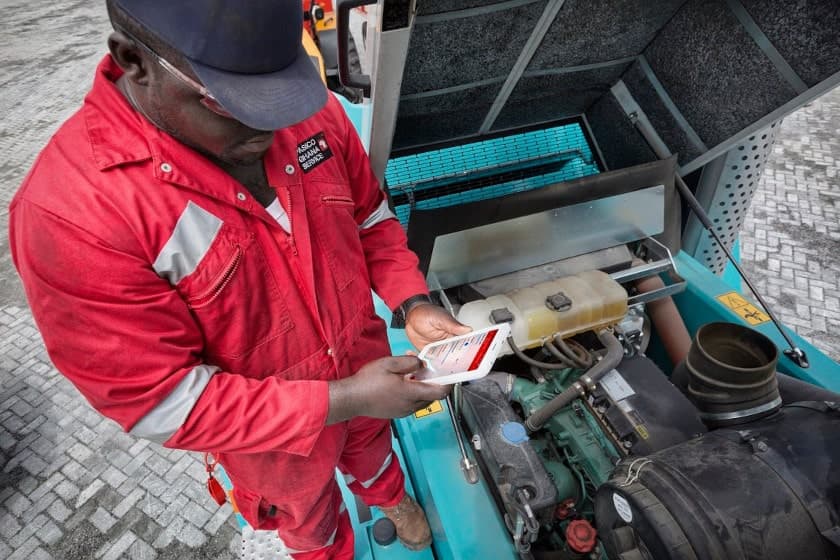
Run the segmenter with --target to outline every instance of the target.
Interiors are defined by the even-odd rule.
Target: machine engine
[[[651,336],[643,302],[629,306],[626,289],[604,272],[593,271],[460,304],[459,319],[477,328],[504,321],[513,322],[508,352],[496,362],[496,372],[456,390],[458,407],[483,474],[522,558],[569,559],[578,558],[636,560],[723,558],[788,558],[771,552],[809,546],[814,558],[835,558],[834,548],[822,546],[835,538],[837,515],[826,494],[840,488],[828,473],[826,452],[812,457],[806,450],[790,451],[792,435],[807,422],[827,428],[818,434],[812,433],[799,445],[814,449],[838,438],[840,418],[834,405],[797,405],[779,412],[780,401],[774,401],[775,357],[761,354],[754,345],[727,342],[724,357],[746,367],[768,370],[774,379],[762,383],[762,414],[752,416],[736,412],[757,403],[730,396],[724,410],[739,421],[712,422],[690,381],[677,388],[654,361],[644,354]],[[796,526],[797,536],[787,535],[783,543],[762,533],[761,523]],[[752,530],[732,520],[746,514],[757,526]],[[758,448],[766,455],[758,465],[749,462]],[[823,513],[821,519],[813,516],[814,507]],[[718,394],[705,385],[705,395]],[[804,483],[810,475],[819,482]],[[733,423],[749,427],[732,429]]]

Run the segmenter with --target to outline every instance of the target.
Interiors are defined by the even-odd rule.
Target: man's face
[[[205,154],[231,165],[247,165],[260,160],[273,142],[273,132],[252,129],[230,117],[221,116],[206,106],[202,101],[203,95],[192,86],[166,69],[151,56],[146,59],[150,65],[150,77],[147,94],[143,107],[148,116],[159,126],[181,142]],[[192,71],[183,63],[171,62],[187,77],[198,82]]]

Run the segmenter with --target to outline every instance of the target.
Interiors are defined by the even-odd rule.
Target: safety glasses
[[[125,35],[151,55],[157,63],[173,76],[178,79],[201,96],[200,101],[205,108],[218,115],[230,119],[234,119],[233,115],[227,111],[215,97],[208,91],[206,87],[191,78],[179,70],[173,65],[158,54],[152,49],[123,28],[117,27],[116,29]]]

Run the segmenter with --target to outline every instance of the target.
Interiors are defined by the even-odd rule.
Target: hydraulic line
[[[624,355],[624,348],[610,330],[604,329],[597,333],[598,338],[607,350],[606,354],[602,360],[596,363],[577,381],[550,401],[532,413],[525,421],[525,425],[528,430],[533,432],[541,428],[553,415],[576,399],[583,396],[594,387],[601,377],[619,365]]]

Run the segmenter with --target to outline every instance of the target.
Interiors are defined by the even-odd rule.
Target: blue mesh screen
[[[399,157],[390,160],[385,173],[388,189],[393,201],[398,219],[405,226],[413,209],[428,209],[445,207],[498,197],[539,188],[552,184],[599,173],[599,169],[581,126],[575,123]]]

